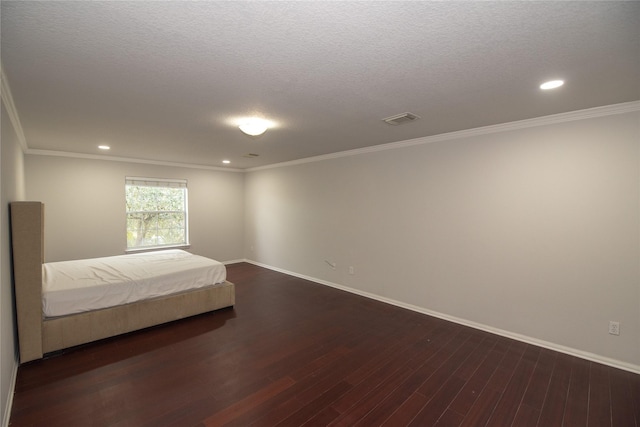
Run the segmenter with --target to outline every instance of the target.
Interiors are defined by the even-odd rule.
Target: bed
[[[174,250],[91,259],[72,262],[44,263],[44,205],[40,202],[14,202],[10,204],[13,266],[20,358],[21,363],[39,359],[48,353],[133,331],[235,305],[235,285],[226,280],[226,270],[221,263],[182,251]],[[174,262],[181,266],[174,268],[167,267]]]

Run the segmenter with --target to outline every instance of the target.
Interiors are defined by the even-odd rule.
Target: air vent
[[[414,121],[420,118],[420,117],[414,114],[407,112],[400,114],[383,119],[383,121],[390,125],[398,125]]]
[[[249,158],[254,158],[259,157],[259,154],[251,153],[247,153],[249,154],[246,154],[242,157]]]

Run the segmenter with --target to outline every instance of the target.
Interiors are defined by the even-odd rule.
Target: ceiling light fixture
[[[540,89],[545,90],[554,89],[559,87],[563,85],[565,81],[561,80],[552,80],[544,83],[540,85]]]
[[[101,150],[110,150],[110,146],[106,145],[100,145],[97,147]]]
[[[244,133],[251,136],[258,136],[263,134],[270,127],[271,123],[267,120],[256,117],[253,117],[242,120],[238,127]]]
[[[231,163],[230,160],[223,160],[222,163],[225,164],[229,164]]]

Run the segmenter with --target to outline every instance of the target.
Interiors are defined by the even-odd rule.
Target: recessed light
[[[101,150],[110,150],[110,146],[106,145],[100,145],[97,147]]]
[[[230,164],[231,163],[230,160],[223,160],[222,163],[226,164]]]
[[[561,80],[552,80],[544,83],[540,85],[540,89],[545,90],[554,89],[559,87],[563,85],[565,81]]]

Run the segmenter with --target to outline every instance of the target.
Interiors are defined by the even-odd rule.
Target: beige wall
[[[640,369],[640,314],[639,113],[635,112],[539,126],[250,172],[245,179],[245,257],[270,266],[466,321],[609,359]],[[608,320],[620,321],[621,336],[608,335]],[[337,264],[335,271],[325,261]]]
[[[13,201],[20,201],[25,199],[25,187],[23,153],[17,136],[7,113],[3,102],[2,107],[1,125],[0,176],[1,189],[0,218],[0,263],[0,396],[0,421],[7,426],[9,414],[7,406],[10,400],[14,378],[17,367],[17,343],[13,299],[13,295],[10,241],[9,234],[9,203]]]
[[[45,260],[49,262],[123,254],[126,248],[126,234],[124,186],[126,176],[187,179],[189,196],[189,217],[191,252],[222,261],[228,261],[242,258],[243,215],[243,174],[228,172],[76,158],[59,157],[28,154],[26,158],[27,199],[45,202]]]

